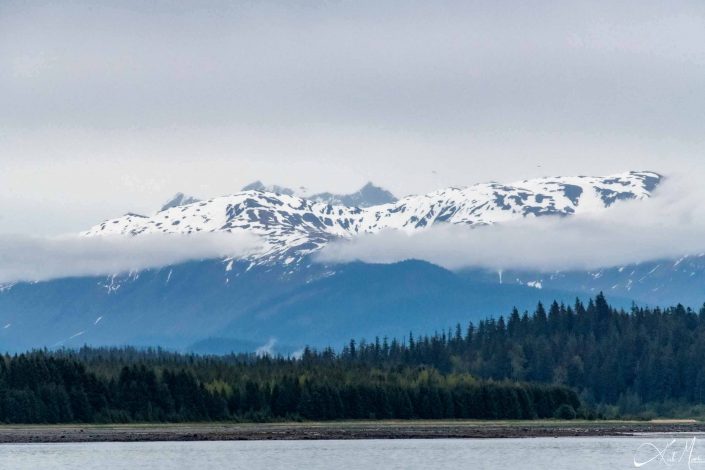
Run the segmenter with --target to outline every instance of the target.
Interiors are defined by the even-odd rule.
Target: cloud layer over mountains
[[[608,209],[592,213],[562,217],[555,216],[529,217],[520,220],[473,228],[465,225],[438,224],[410,235],[399,231],[387,231],[329,243],[316,256],[317,261],[328,263],[359,261],[374,263],[390,263],[407,259],[420,259],[452,269],[479,267],[495,270],[522,269],[546,271],[591,269],[618,266],[666,258],[671,259],[705,252],[705,193],[691,177],[669,175],[649,200],[619,201]],[[86,236],[32,237],[13,235],[0,236],[0,282],[38,281],[71,276],[107,275],[172,265],[192,260],[247,256],[262,246],[259,238],[246,232],[216,232],[185,235],[143,234],[139,236]]]
[[[514,222],[476,228],[458,225],[436,225],[425,231],[412,235],[389,231],[371,236],[367,235],[348,241],[341,241],[327,245],[317,258],[324,262],[338,262],[361,261],[377,263],[389,263],[413,258],[425,260],[448,268],[481,267],[492,269],[525,269],[547,271],[611,267],[667,258],[672,259],[705,252],[705,207],[703,203],[704,191],[684,177],[669,177],[649,200],[621,202],[606,210],[587,215],[579,215],[561,218],[551,217],[528,218]]]
[[[244,233],[235,234],[210,233],[185,236],[173,235],[145,235],[138,237],[107,236],[103,237],[62,236],[58,237],[34,237],[7,235],[0,236],[0,282],[29,281],[40,281],[56,278],[95,275],[109,275],[171,265],[193,260],[245,255],[259,245],[256,238]]]

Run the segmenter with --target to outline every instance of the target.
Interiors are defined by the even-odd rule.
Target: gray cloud
[[[136,237],[110,236],[98,237],[63,236],[59,237],[36,237],[0,235],[0,282],[39,281],[65,277],[93,275],[110,275],[164,266],[193,260],[246,255],[259,246],[257,239],[246,234],[206,233],[186,236],[172,235],[143,235]]]
[[[0,232],[53,233],[76,231],[128,210],[150,212],[177,190],[206,197],[230,193],[255,179],[320,191],[351,192],[370,179],[401,195],[490,180],[508,181],[550,174],[609,174],[642,167],[664,172],[686,167],[704,176],[702,159],[705,148],[705,8],[703,1],[552,1],[461,0],[259,1],[11,1],[0,1],[0,204],[3,208]]]
[[[680,1],[670,2],[532,2],[532,6],[497,1],[385,2],[184,2],[181,7],[165,2],[147,6],[142,2],[78,2],[67,4],[20,2],[8,7],[0,21],[5,72],[0,77],[13,112],[1,114],[5,125],[43,126],[48,123],[106,128],[192,125],[207,126],[246,122],[258,125],[370,124],[419,130],[497,128],[529,124],[543,128],[604,129],[620,127],[696,133],[702,128],[690,117],[701,116],[702,95],[699,85],[702,78],[705,8],[697,2]]]
[[[562,218],[549,217],[529,218],[514,222],[472,229],[466,226],[443,225],[412,235],[395,232],[388,232],[372,236],[363,236],[348,242],[339,242],[329,245],[320,253],[319,260],[326,262],[343,262],[359,260],[367,262],[388,263],[408,259],[422,259],[453,269],[468,267],[480,267],[498,270],[515,268],[548,271],[610,267],[666,258],[671,259],[705,252],[705,207],[702,203],[705,191],[694,187],[684,178],[670,177],[651,200],[622,202],[605,211],[589,215],[579,215]]]

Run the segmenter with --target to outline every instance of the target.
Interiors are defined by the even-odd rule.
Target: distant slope
[[[310,196],[302,197],[315,202],[332,205],[341,205],[351,207],[370,207],[378,205],[396,202],[397,198],[390,192],[373,184],[372,182],[368,182],[359,190],[350,194],[336,194],[328,192],[318,193]],[[258,180],[243,187],[241,191],[249,191],[253,190],[263,192],[293,196],[297,193],[294,190],[286,187],[275,185],[266,185]]]
[[[705,255],[685,256],[677,260],[662,260],[589,271],[573,271],[545,273],[515,270],[507,270],[501,273],[501,282],[499,273],[480,269],[471,269],[461,270],[458,274],[471,282],[522,285],[527,285],[561,291],[583,292],[593,296],[601,291],[609,296],[634,299],[643,305],[660,306],[681,304],[698,310],[705,302]]]
[[[248,264],[239,263],[226,272],[221,261],[203,261],[113,278],[77,278],[30,284],[18,284],[0,293],[0,349],[21,350],[32,347],[127,344],[185,349],[193,347],[204,352],[221,352],[231,346],[236,350],[253,350],[275,339],[275,348],[292,351],[307,344],[316,346],[339,345],[352,337],[369,337],[374,334],[405,335],[411,330],[417,333],[429,333],[440,325],[453,325],[507,312],[514,306],[529,309],[540,299],[547,301],[558,298],[571,303],[576,294],[539,290],[524,286],[498,285],[470,282],[451,272],[425,262],[411,261],[389,265],[351,264],[333,268],[310,264],[292,273],[277,267],[256,267],[248,270]]]
[[[327,204],[366,208],[386,204],[395,203],[398,199],[390,192],[369,182],[355,193],[349,194],[334,194],[326,192],[313,195],[307,198],[314,201]]]
[[[286,294],[277,296],[257,306],[253,311],[255,317],[268,320],[267,330],[257,329],[257,334],[283,338],[296,331],[295,337],[308,344],[329,344],[335,346],[353,337],[370,339],[375,335],[404,338],[411,330],[417,334],[433,332],[440,324],[450,328],[459,322],[465,327],[469,321],[476,321],[491,316],[507,315],[515,305],[522,310],[534,308],[538,301],[550,302],[554,299],[572,304],[578,294],[547,289],[542,291],[527,286],[507,285],[479,282],[469,282],[456,274],[434,265],[420,261],[407,261],[399,263],[383,265],[359,263],[353,263],[338,267],[334,275],[320,278]],[[234,333],[241,324],[237,319],[230,327]],[[629,304],[621,298],[616,301],[623,305]]]

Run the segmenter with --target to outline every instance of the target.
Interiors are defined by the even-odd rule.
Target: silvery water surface
[[[698,461],[698,452],[705,449],[705,441],[698,441],[692,450],[693,435],[644,436],[639,437],[607,438],[553,438],[462,440],[396,440],[326,441],[174,442],[126,443],[21,444],[0,445],[0,469],[99,469],[103,470],[237,469],[255,470],[328,469],[345,470],[366,469],[507,469],[620,469],[635,468],[635,454],[639,463],[645,463],[642,468],[688,468],[688,457],[692,468],[705,468],[705,463]]]

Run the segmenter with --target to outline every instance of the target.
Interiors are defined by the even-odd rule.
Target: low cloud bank
[[[545,217],[521,219],[514,222],[474,228],[468,226],[441,224],[411,235],[398,231],[390,231],[329,243],[317,256],[318,261],[331,263],[357,261],[376,263],[389,263],[410,259],[422,259],[451,269],[478,267],[496,270],[517,269],[548,271],[594,269],[705,253],[705,188],[692,178],[669,176],[650,200],[621,202],[604,211],[567,217]],[[261,242],[256,236],[245,233],[203,233],[186,235],[152,234],[134,237],[116,236],[89,237],[65,236],[47,238],[9,235],[0,235],[0,283],[23,281],[39,281],[72,276],[107,275],[160,267],[193,260],[229,257],[243,257],[261,250]]]
[[[238,257],[245,256],[260,246],[257,238],[247,234],[229,234],[207,233],[208,234],[176,235],[147,234],[136,237],[112,236],[91,237],[67,236],[45,238],[11,235],[0,235],[0,282],[31,281],[42,281],[56,278],[93,275],[108,275],[159,267],[194,260],[233,256]]]
[[[686,177],[670,176],[649,200],[623,202],[599,213],[563,217],[543,217],[522,219],[515,222],[475,228],[458,225],[437,225],[413,235],[392,231],[329,244],[317,257],[320,262],[343,262],[356,261],[388,263],[409,259],[421,259],[452,269],[479,267],[497,270],[506,269],[520,269],[548,271],[611,267],[660,259],[676,258],[705,252],[705,191]]]

